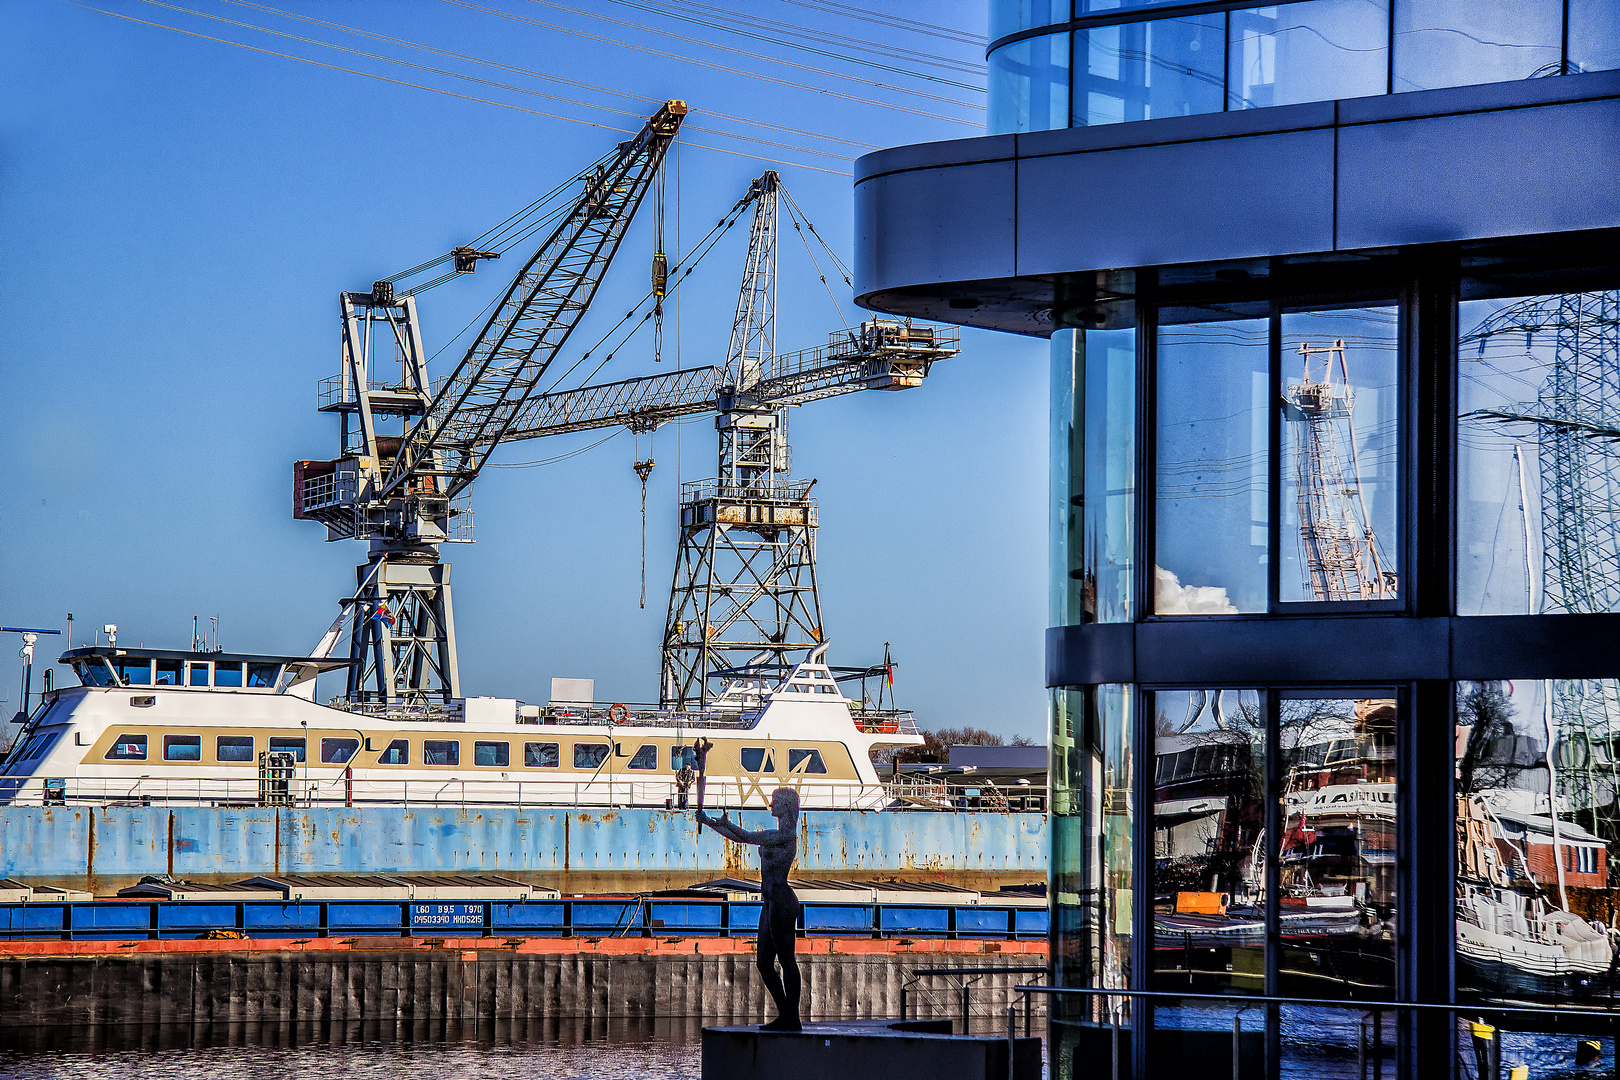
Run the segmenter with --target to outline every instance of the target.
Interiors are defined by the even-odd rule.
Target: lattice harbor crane
[[[537,383],[585,313],[685,114],[685,103],[670,101],[636,136],[573,181],[579,194],[525,265],[454,372],[440,384],[430,384],[414,294],[500,255],[468,246],[375,284],[371,293],[343,293],[343,370],[322,384],[319,408],[341,416],[339,458],[295,463],[295,516],[324,523],[329,539],[358,538],[371,543],[368,561],[357,569],[357,589],[317,652],[334,650],[344,622],[351,622],[347,707],[391,714],[434,714],[461,698],[448,564],[440,560],[440,544],[471,541],[470,487],[497,444],[616,425],[645,433],[682,416],[716,412],[720,443],[717,478],[686,485],[682,497],[682,542],[664,641],[660,700],[678,706],[702,704],[709,679],[748,665],[771,670],[824,647],[814,575],[815,508],[808,483],[787,481],[786,408],[862,389],[903,389],[919,385],[933,361],[956,353],[956,337],[897,321],[875,320],[831,337],[826,347],[775,355],[776,250],[779,179],[773,171],[757,179],[727,217],[753,209],[747,264],[726,362],[552,393],[534,393]],[[661,251],[655,255],[654,291],[660,302],[685,276],[669,273]],[[395,291],[397,281],[449,263],[451,271],[411,290]],[[401,422],[401,435],[383,435],[379,425],[390,418]],[[390,358],[400,366],[397,382],[382,377]]]

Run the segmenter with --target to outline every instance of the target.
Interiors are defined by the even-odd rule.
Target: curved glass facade
[[[1620,68],[1620,0],[1516,0],[1512,3],[1483,3],[1478,0],[1304,0],[1267,6],[1238,3],[1177,4],[1084,0],[992,0],[989,132],[993,134],[1107,124]],[[1171,17],[1157,8],[1196,7],[1198,12]]]

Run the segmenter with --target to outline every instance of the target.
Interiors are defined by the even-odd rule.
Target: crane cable
[[[876,14],[870,10],[828,0],[782,0],[782,2],[816,10],[825,10],[849,18],[971,45],[983,46],[985,40],[940,24],[927,23],[898,16]]]
[[[776,28],[773,32],[784,33],[837,47],[842,42],[847,47],[890,57],[901,61],[927,64],[972,75],[985,76],[986,66],[982,60],[973,61],[945,58],[933,53],[927,53],[893,45],[878,45],[870,39],[856,38],[821,30],[812,29],[802,24],[771,19],[688,0],[647,0],[665,7],[674,6],[707,11],[735,22],[752,23],[759,27]],[[982,42],[970,43],[982,46]]]

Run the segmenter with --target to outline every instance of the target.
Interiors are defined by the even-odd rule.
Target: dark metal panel
[[[855,187],[855,293],[864,294],[883,289],[926,283],[1012,276],[1014,272],[1015,164],[1011,160],[896,173],[868,180]]]
[[[1332,127],[1336,120],[1335,102],[1329,101],[1256,109],[1247,109],[1220,113],[1166,117],[1158,119],[1025,133],[1016,136],[1018,158],[1025,160],[1046,155],[1202,141]]]
[[[1005,134],[906,145],[875,151],[861,156],[854,162],[854,178],[857,185],[873,177],[900,171],[1011,159],[1015,153],[1017,136]]]
[[[1049,628],[1046,632],[1046,683],[1048,687],[1091,685],[1106,683],[1129,683],[1135,681],[1135,626],[1131,624],[1092,624]]]
[[[1315,130],[1027,159],[1019,162],[1017,274],[1041,274],[1258,257],[1325,250],[1332,247],[1333,183],[1333,131]],[[863,232],[857,245],[868,243]]]
[[[1337,248],[1356,249],[1620,226],[1620,101],[1602,100],[1348,127],[1339,131]]]
[[[1558,615],[1458,617],[1452,620],[1452,674],[1456,679],[1613,678],[1620,675],[1620,614],[1562,614]]]
[[[1137,636],[1137,676],[1143,682],[1219,686],[1288,683],[1359,683],[1448,677],[1448,620],[1441,618],[1274,617],[1265,619],[1162,621],[1140,624]]]

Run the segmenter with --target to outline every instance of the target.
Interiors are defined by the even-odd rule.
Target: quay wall
[[[489,940],[394,939],[338,942],[33,942],[0,944],[0,1030],[128,1025],[235,1025],[562,1019],[649,1021],[688,1018],[710,1023],[756,1023],[769,1018],[769,997],[756,970],[752,942],[729,939],[536,939],[504,943]],[[887,941],[807,939],[799,947],[809,1019],[861,1019],[899,1016],[901,986],[911,982],[906,1007],[912,1018],[960,1017],[960,976],[913,981],[918,968],[973,968],[969,1014],[983,1027],[1005,1022],[1006,1005],[1023,1002],[1010,988],[1040,978],[997,968],[1045,967],[1046,942]],[[1032,1002],[1034,1018],[1044,1015],[1039,995]]]
[[[697,828],[692,813],[643,808],[600,809],[446,806],[251,808],[188,806],[74,806],[0,807],[0,877],[107,893],[156,873],[198,882],[234,880],[258,874],[487,872],[505,874],[572,892],[673,887],[706,877],[757,874],[757,852]],[[888,812],[836,810],[803,813],[797,874],[801,876],[934,878],[978,888],[1044,879],[1047,862],[1047,827],[1045,814],[973,812]],[[774,820],[761,810],[736,814],[745,829],[774,828]]]

